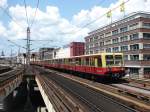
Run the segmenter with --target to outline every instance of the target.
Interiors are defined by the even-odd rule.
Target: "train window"
[[[113,55],[106,55],[106,60],[113,60]]]
[[[106,55],[106,64],[107,66],[114,65],[114,60],[113,55]]]
[[[88,58],[91,60],[89,60],[90,62],[90,66],[95,66],[95,61],[93,57]]]
[[[81,65],[85,65],[85,58],[81,58]]]
[[[115,60],[122,60],[122,55],[115,55]]]
[[[76,59],[71,59],[71,63],[72,65],[76,65]]]
[[[64,58],[62,63],[65,64],[65,60]]]
[[[86,66],[89,66],[89,58],[86,58],[85,62]]]
[[[76,65],[81,65],[81,58],[77,58],[75,59]]]
[[[74,59],[69,59],[69,64],[74,65]]]
[[[115,55],[114,58],[115,58],[114,62],[115,60],[114,64],[117,65],[121,66],[123,63],[122,57],[123,59],[122,55]]]
[[[101,57],[96,58],[99,59],[96,61],[98,61],[97,65],[98,63],[98,67],[102,67],[102,62]]]
[[[79,58],[79,65],[81,65],[81,58]]]

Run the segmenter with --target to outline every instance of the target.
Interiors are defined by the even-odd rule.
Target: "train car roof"
[[[115,55],[113,54],[118,55],[123,55],[123,53],[98,53],[94,54],[90,54],[86,55],[75,56],[69,57],[72,58],[85,57],[95,56],[104,55]]]
[[[96,53],[98,54],[93,54],[85,55],[75,56],[63,58],[59,58],[51,59],[47,59],[44,61],[48,60],[52,60],[63,59],[75,58],[88,57],[94,56],[105,55],[123,55],[123,53]]]

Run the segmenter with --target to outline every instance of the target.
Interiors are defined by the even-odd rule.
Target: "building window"
[[[106,34],[105,32],[105,37],[111,36],[111,32],[107,32]]]
[[[120,42],[128,41],[128,36],[123,36],[121,37],[120,38]]]
[[[90,54],[93,54],[93,51],[90,51]]]
[[[130,30],[132,30],[138,28],[138,25],[140,24],[136,23],[135,24],[129,25]]]
[[[111,48],[107,48],[106,51],[107,52],[111,52]]]
[[[100,38],[104,38],[104,34],[102,34],[101,33]]]
[[[100,46],[104,46],[104,42],[100,42]]]
[[[114,47],[113,50],[113,52],[119,52],[119,47]]]
[[[138,61],[139,59],[139,55],[130,55],[130,60],[133,61]]]
[[[88,50],[87,52],[86,50],[86,54],[89,54]]]
[[[144,44],[143,47],[145,49],[150,49],[150,44]]]
[[[96,36],[95,35],[94,40],[97,40],[98,38],[98,36]]]
[[[130,74],[138,75],[139,73],[139,68],[130,68]]]
[[[124,55],[124,60],[128,60],[128,55]]]
[[[89,39],[86,39],[86,43],[90,42],[89,41]]]
[[[117,37],[116,39],[112,39],[112,43],[114,44],[119,42],[119,39]]]
[[[135,45],[130,45],[130,50],[138,50],[139,48],[139,44],[133,44]]]
[[[86,49],[89,49],[89,45],[86,45]]]
[[[150,68],[144,68],[144,74],[150,74]]]
[[[112,30],[112,35],[114,35],[118,34],[118,29],[113,31]]]
[[[111,44],[111,40],[107,40],[106,42],[105,40],[105,45],[107,45]]]
[[[93,38],[90,38],[90,42],[94,41],[93,40]]]
[[[120,33],[125,32],[128,30],[127,26],[125,27],[120,28]]]
[[[97,49],[96,48],[95,53],[98,53],[100,51]]]
[[[150,28],[150,23],[143,23],[143,27],[146,28]]]
[[[93,44],[90,44],[90,48],[93,48]]]
[[[95,43],[95,47],[98,47],[100,45],[97,43]]]
[[[146,39],[150,39],[150,33],[143,33],[143,38]]]
[[[143,60],[150,61],[150,54],[144,54],[143,56]]]
[[[121,46],[121,51],[128,51],[128,46]]]
[[[130,40],[134,40],[139,39],[139,34],[137,33],[130,35]]]

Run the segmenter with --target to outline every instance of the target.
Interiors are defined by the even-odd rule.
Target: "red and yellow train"
[[[76,56],[68,58],[52,59],[40,61],[36,61],[32,62],[32,64],[42,66],[49,68],[51,68],[63,70],[75,72],[87,74],[92,77],[99,77],[108,78],[119,79],[125,76],[125,71],[123,58],[123,54],[121,53],[97,53],[99,54],[86,55]]]

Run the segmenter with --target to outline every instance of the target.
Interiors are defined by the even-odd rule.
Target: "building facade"
[[[135,12],[137,13],[133,13],[125,17],[125,18],[112,23],[106,26],[104,26],[94,31],[90,32],[88,36],[86,37],[85,38],[85,54],[92,54],[100,52],[123,52],[124,54],[125,66],[127,70],[128,70],[130,75],[141,77],[150,77],[150,13],[140,12]]]
[[[71,42],[70,45],[70,56],[77,56],[85,54],[84,53],[84,42]]]
[[[55,49],[53,48],[40,48],[39,51],[39,59],[42,60],[49,59],[50,57],[48,56],[52,56],[48,53],[50,53]]]
[[[54,48],[56,49],[52,48],[40,48],[39,53],[40,60],[54,59],[65,58],[70,58],[68,57],[83,55],[84,53],[84,43],[82,42],[73,42],[69,43],[70,44],[63,46],[65,47],[59,48]]]

